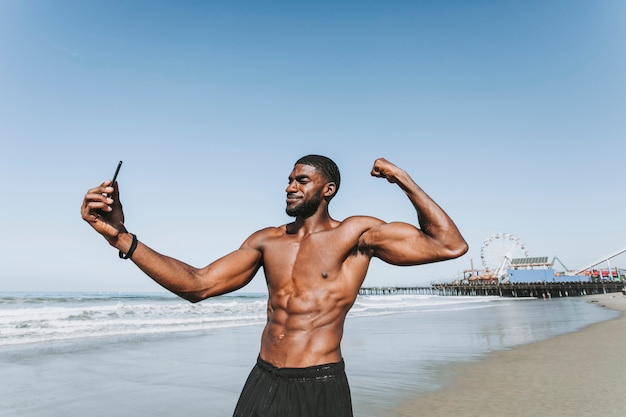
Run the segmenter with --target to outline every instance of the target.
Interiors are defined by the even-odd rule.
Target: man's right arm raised
[[[137,242],[136,248],[132,255],[131,260],[144,272],[160,285],[190,302],[197,302],[207,298],[231,292],[245,286],[251,280],[262,265],[262,254],[259,241],[262,239],[263,231],[259,231],[248,238],[239,249],[217,260],[202,268],[196,268],[178,260],[161,254],[141,242]],[[124,217],[118,189],[110,186],[110,180],[88,191],[84,198],[81,210],[82,218],[86,221],[113,246],[126,254],[133,239],[124,226]]]

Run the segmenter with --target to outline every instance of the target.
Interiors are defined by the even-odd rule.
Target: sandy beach
[[[623,416],[626,408],[626,297],[619,293],[587,296],[588,301],[622,312],[618,318],[589,326],[578,332],[561,335],[548,340],[521,346],[508,350],[491,353],[482,361],[451,365],[446,371],[442,389],[412,398],[395,409],[392,415],[405,417],[422,416],[436,417],[459,416],[503,417],[524,416],[600,416],[604,417]]]

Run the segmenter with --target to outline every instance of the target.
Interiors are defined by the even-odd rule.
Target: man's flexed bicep
[[[407,196],[416,211],[419,227],[405,223],[390,223],[378,225],[364,235],[363,242],[372,249],[372,256],[376,256],[387,262],[398,265],[414,265],[456,258],[467,252],[468,248],[467,244],[454,223],[443,209],[422,190],[413,180],[408,173],[383,158],[379,158],[375,162],[371,172],[372,176],[386,179],[389,183],[396,184]]]
[[[369,249],[371,256],[376,257],[390,264],[402,266],[410,266],[446,260],[455,257],[445,245],[425,234],[415,226],[407,223],[393,222],[379,225],[367,231],[361,238],[361,245]]]

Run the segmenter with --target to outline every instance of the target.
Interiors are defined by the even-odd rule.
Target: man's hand
[[[98,187],[89,190],[85,196],[81,208],[81,214],[83,219],[87,222],[112,245],[115,246],[118,238],[121,233],[126,233],[126,229],[124,225],[124,216],[121,202],[119,200],[119,190],[117,186],[113,187],[110,180],[107,180]]]
[[[383,158],[378,158],[374,163],[371,173],[372,176],[380,178],[385,178],[388,182],[393,183],[397,183],[397,175],[402,171],[396,166]]]

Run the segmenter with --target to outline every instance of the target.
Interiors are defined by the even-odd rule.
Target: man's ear
[[[330,182],[326,184],[324,190],[324,196],[326,197],[330,197],[334,195],[337,189],[336,185],[334,182]]]

